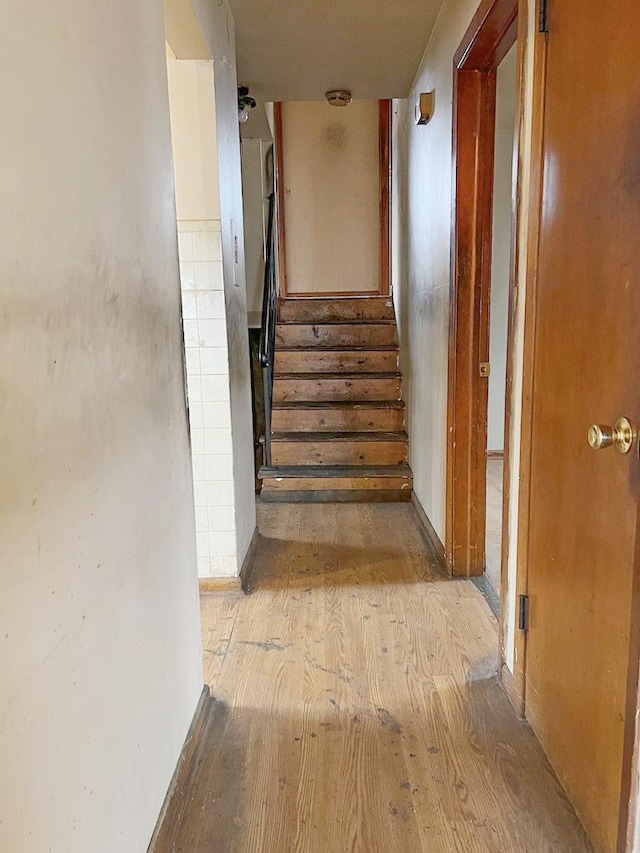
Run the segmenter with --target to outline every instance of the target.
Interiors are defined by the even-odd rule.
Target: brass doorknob
[[[589,445],[594,449],[602,449],[614,445],[620,453],[625,454],[629,452],[636,437],[636,433],[628,419],[625,417],[620,417],[614,426],[595,424],[589,427],[588,436]]]

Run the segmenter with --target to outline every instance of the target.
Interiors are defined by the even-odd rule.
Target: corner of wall
[[[213,57],[219,173],[222,261],[228,355],[236,538],[237,572],[247,553],[256,525],[255,484],[253,438],[253,424],[244,245],[244,226],[240,143],[237,112],[237,83],[234,20],[227,0],[212,4],[202,0],[194,0],[194,7]]]

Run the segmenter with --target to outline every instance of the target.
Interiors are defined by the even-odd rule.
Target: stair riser
[[[296,491],[345,491],[349,490],[358,491],[384,492],[399,491],[410,493],[412,486],[412,477],[340,477],[314,478],[296,477],[294,478],[267,478],[263,480],[262,494],[271,493],[284,493]]]
[[[394,325],[321,325],[278,325],[276,333],[276,345],[291,347],[325,347],[358,346],[371,347],[393,345],[395,341],[396,331]]]
[[[398,367],[398,359],[397,352],[322,352],[305,351],[301,352],[276,352],[275,373],[306,373],[317,372],[321,373],[342,372],[368,372],[379,373],[396,371]]]
[[[292,441],[272,441],[272,465],[393,465],[407,462],[407,445],[405,441],[316,441],[312,442]]]
[[[279,306],[278,317],[281,322],[304,323],[312,323],[354,321],[394,320],[393,306],[390,299],[321,299],[300,298],[289,300],[283,300]]]
[[[274,432],[341,432],[395,432],[403,429],[404,413],[403,409],[368,409],[346,410],[326,408],[328,409],[292,410],[282,410],[274,409],[272,415],[272,428]]]
[[[274,382],[274,401],[279,402],[306,401],[335,401],[400,400],[400,382],[397,378],[383,379],[374,379],[362,378],[345,380],[340,378],[300,380],[296,379],[286,380],[276,378]]]

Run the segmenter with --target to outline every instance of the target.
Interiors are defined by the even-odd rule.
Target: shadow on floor
[[[260,708],[231,708],[222,702],[215,702],[194,766],[184,787],[175,793],[179,804],[154,853],[337,853],[346,849],[366,853],[414,853],[468,851],[503,853],[587,853],[592,850],[543,753],[526,725],[515,718],[491,670],[495,662],[487,661],[464,691],[441,684],[433,696],[440,712],[423,719],[407,704],[391,711],[368,701],[357,707],[341,706],[328,692],[322,709],[298,716]],[[439,723],[442,712],[449,722],[444,728]]]
[[[368,506],[343,504],[306,505],[303,511],[298,504],[287,505],[286,512],[294,519],[298,519],[299,538],[291,537],[291,530],[297,526],[293,523],[283,529],[276,523],[283,511],[281,503],[276,506],[263,504],[259,509],[259,523],[260,537],[249,579],[248,590],[309,589],[324,586],[391,584],[408,584],[449,580],[449,576],[443,572],[423,535],[413,507],[408,504],[377,504]],[[362,524],[363,515],[368,524]]]
[[[497,624],[474,583],[443,578],[423,539],[411,507],[392,505],[279,505],[259,509],[260,541],[253,580],[254,596],[210,595],[202,601],[205,674],[218,701],[186,783],[177,793],[162,845],[154,853],[473,853],[587,853],[590,849],[579,823],[530,728],[516,718],[497,679]]]
[[[409,553],[401,549],[377,549],[373,560],[369,548],[279,539],[260,535],[258,547],[253,569],[249,577],[248,591],[286,589],[309,589],[321,586],[357,585],[361,586],[385,583],[399,583],[406,584],[445,580],[449,579],[426,553]]]

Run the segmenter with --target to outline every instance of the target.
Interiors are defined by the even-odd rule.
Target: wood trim
[[[499,680],[518,719],[525,719],[525,707],[523,697],[516,683],[513,675],[505,663],[500,666]]]
[[[281,295],[287,295],[286,244],[285,207],[284,190],[284,166],[283,143],[283,125],[282,102],[274,102],[274,124],[275,136],[274,143],[276,156],[275,161],[276,222],[277,226],[277,245],[278,267],[279,291]]]
[[[518,3],[513,0],[482,0],[454,56],[454,67],[460,70],[465,69],[488,71],[496,68],[515,42],[517,31]]]
[[[447,559],[444,545],[435,530],[420,501],[414,491],[411,492],[411,501],[424,538],[429,548],[432,552],[440,568],[447,574]]]
[[[514,391],[514,341],[520,301],[518,297],[522,254],[519,239],[521,224],[526,219],[527,213],[522,204],[522,183],[525,178],[523,165],[524,115],[526,72],[526,60],[529,44],[528,25],[528,13],[530,0],[519,0],[517,23],[517,58],[516,123],[514,141],[514,148],[517,153],[517,162],[513,193],[511,264],[508,315],[504,433],[505,439],[503,475],[503,508],[501,554],[500,599],[503,603],[499,625],[499,656],[501,676],[511,702],[519,716],[524,716],[524,668],[525,664],[524,645],[527,636],[516,629],[515,636],[514,673],[510,671],[506,665],[507,650],[506,641],[509,631],[507,620],[510,614],[507,602],[510,592],[517,597],[517,591],[510,591],[508,573],[510,545],[510,503],[512,448],[512,416],[516,401]]]
[[[484,570],[486,475],[485,464],[488,393],[488,382],[479,376],[479,363],[488,360],[488,320],[487,315],[490,280],[495,99],[495,72],[457,71],[454,98],[454,148],[456,163],[453,251],[449,345],[446,547],[451,574],[455,576],[481,576]]]
[[[199,591],[201,595],[206,594],[218,593],[239,592],[242,590],[240,577],[200,578],[198,582],[199,584]]]
[[[389,296],[391,287],[391,148],[392,104],[391,100],[379,100],[379,144],[380,148],[379,163],[380,195],[380,275],[379,294]]]
[[[172,832],[179,822],[179,816],[184,807],[185,798],[183,793],[186,788],[197,764],[197,755],[202,743],[214,705],[209,687],[204,685],[166,795],[148,848],[147,853],[162,853],[172,848],[170,844]]]
[[[520,434],[519,482],[515,597],[528,594],[529,527],[532,473],[532,436],[535,345],[536,331],[536,293],[538,269],[538,251],[540,235],[544,154],[543,149],[547,40],[542,35],[535,38],[533,47],[534,51],[531,145],[531,162],[529,172],[529,200],[527,210],[522,212],[527,218],[526,263],[524,305],[524,326],[521,425]],[[526,708],[526,665],[527,643],[526,632],[515,630],[513,688],[521,697],[522,703]],[[537,14],[538,0],[532,0],[536,5]]]
[[[495,451],[487,451],[486,456],[487,460],[503,460],[505,457],[505,451],[493,450]]]
[[[618,849],[632,853],[635,848],[636,817],[638,809],[638,774],[640,762],[639,746],[640,728],[640,695],[639,691],[640,671],[640,503],[636,528],[635,568],[632,589],[632,602],[630,628],[624,739],[618,834]]]
[[[633,759],[631,763],[628,788],[629,792],[627,809],[626,834],[622,840],[618,842],[619,849],[625,851],[625,853],[634,853],[637,849],[637,844],[640,839],[636,837],[636,824],[639,805],[638,801],[639,793],[638,783],[639,765],[638,749],[636,745]],[[620,829],[624,825],[620,820]]]
[[[453,133],[454,196],[453,200],[451,305],[449,353],[447,456],[447,505],[446,550],[451,575],[466,577],[482,575],[484,568],[486,496],[486,445],[488,382],[479,375],[479,363],[488,360],[488,313],[491,276],[493,178],[495,123],[496,67],[516,40],[518,0],[483,0],[455,55],[454,69]]]
[[[257,553],[260,542],[260,535],[257,525],[253,533],[249,546],[241,567],[239,577],[242,589],[245,594],[249,593],[251,588],[250,583],[251,576],[254,570],[257,557]]]

